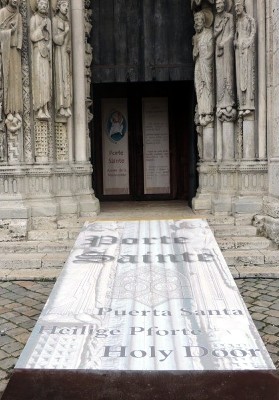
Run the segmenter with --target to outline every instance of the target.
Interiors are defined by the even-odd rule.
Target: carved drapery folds
[[[68,122],[72,114],[72,95],[71,22],[69,16],[70,0],[7,0],[0,3],[0,44],[1,48],[0,57],[0,164],[17,164],[48,163],[55,161],[69,162]],[[63,156],[61,156],[61,131],[63,131]],[[59,123],[60,129],[55,129]],[[56,139],[56,132],[60,133]]]
[[[71,52],[70,29],[70,25],[68,16],[69,6],[68,0],[58,0],[55,12],[55,15],[52,20],[54,49],[55,85],[55,110],[57,116],[69,118],[71,115],[72,93],[71,84]]]
[[[220,158],[224,160],[232,160],[241,158],[248,159],[255,159],[256,150],[254,145],[255,139],[254,125],[255,103],[255,48],[256,26],[254,18],[246,12],[245,0],[214,0],[192,0],[196,33],[193,38],[193,55],[195,63],[195,85],[198,107],[198,124],[203,127],[203,133],[198,134],[203,138],[208,125],[212,126],[215,114],[221,123],[215,126],[217,141],[220,136],[222,149],[215,148],[211,160]],[[236,144],[241,142],[243,146],[240,155]],[[204,160],[204,151],[200,158]],[[237,133],[243,136],[241,138],[237,137]],[[212,34],[211,23],[214,29]]]
[[[214,120],[214,66],[214,43],[212,26],[213,16],[211,12],[208,10],[206,11],[200,11],[194,14],[194,18],[196,34],[193,38],[193,56],[195,63],[195,83],[198,106],[199,121],[200,125],[205,126]]]
[[[235,48],[237,85],[237,94],[239,114],[241,116],[250,114],[255,108],[255,45],[256,27],[254,18],[247,14],[244,7],[244,0],[235,0],[236,22],[236,28],[234,44]]]
[[[23,37],[22,32],[23,28],[22,23],[22,17],[19,11],[20,0],[9,0],[6,6],[0,10],[0,42],[1,46],[0,63],[0,155],[0,161],[9,161],[12,163],[18,163],[21,157],[21,153],[19,135],[22,134],[22,114],[23,110],[22,81],[21,52]]]

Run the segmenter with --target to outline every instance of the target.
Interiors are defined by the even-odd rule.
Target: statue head
[[[216,0],[216,1],[215,5],[217,13],[222,13],[225,9],[225,0]]]
[[[49,7],[49,3],[48,0],[37,0],[37,8],[40,13],[44,14],[48,14]]]
[[[201,11],[200,11],[194,14],[194,26],[197,33],[199,33],[204,29],[205,23],[205,14]]]
[[[67,0],[58,0],[56,8],[56,11],[60,11],[61,13],[62,14],[66,16],[68,12],[69,8],[69,1]]]
[[[245,10],[245,0],[235,0],[235,10],[237,15],[242,15]]]
[[[9,0],[8,3],[11,7],[15,8],[19,8],[18,7],[20,4],[20,0]]]

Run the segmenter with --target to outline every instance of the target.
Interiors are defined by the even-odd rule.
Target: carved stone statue
[[[33,104],[37,119],[45,120],[50,118],[48,106],[51,96],[51,22],[48,16],[49,5],[48,0],[37,0],[37,5],[35,14],[30,18],[30,37],[33,45],[32,48],[32,76],[33,98]]]
[[[70,56],[71,52],[70,31],[70,26],[68,16],[69,5],[68,0],[58,0],[56,10],[56,14],[52,21],[53,32],[54,52],[55,78],[55,105],[57,116],[71,117],[71,112],[70,108],[72,101],[71,79]]]
[[[236,118],[235,101],[235,72],[234,49],[233,45],[234,37],[234,23],[232,14],[228,13],[226,10],[225,0],[216,0],[215,6],[217,12],[214,23],[214,35],[216,43],[215,59],[216,63],[217,109],[217,116],[222,121],[232,121]]]
[[[201,7],[203,8],[207,8],[209,5],[214,4],[214,0],[191,0],[191,8],[194,10],[200,9]]]
[[[7,6],[0,10],[0,42],[1,46],[0,63],[0,86],[2,94],[3,110],[5,115],[22,113],[23,109],[22,90],[21,52],[23,36],[22,35],[22,17],[18,9],[20,0],[9,0]]]
[[[213,31],[211,27],[207,28],[206,25],[206,16],[205,12],[202,11],[195,13],[194,17],[196,33],[193,38],[193,56],[195,63],[195,84],[198,106],[199,121],[202,126],[205,126],[214,120],[213,114],[214,108],[214,44]],[[213,15],[211,20],[213,22]]]
[[[254,18],[250,16],[246,13],[244,0],[235,0],[236,22],[236,28],[234,46],[235,44],[236,72],[238,108],[240,116],[250,114],[255,108],[255,44],[256,26]]]

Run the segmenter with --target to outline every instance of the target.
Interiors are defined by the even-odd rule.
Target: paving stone
[[[0,380],[3,380],[7,378],[8,376],[8,374],[6,372],[2,370],[2,372],[0,369]]]
[[[263,337],[264,342],[266,343],[277,344],[278,346],[279,342],[279,338],[278,335],[270,334],[265,334]]]
[[[263,328],[263,331],[267,333],[267,334],[274,335],[278,333],[279,331],[279,327],[274,326],[270,325],[266,326],[268,327]]]
[[[276,354],[278,354],[279,350],[278,347],[274,346],[273,344],[267,343],[266,346],[267,350],[271,353]]]
[[[271,316],[279,318],[279,311],[278,311],[268,310],[270,311],[266,311],[266,315],[267,314]]]
[[[16,341],[14,342],[12,342],[1,347],[3,348],[0,348],[6,352],[6,353],[11,354],[12,354],[21,348],[22,348],[22,345]]]
[[[9,356],[4,350],[0,349],[0,361],[8,357]]]
[[[269,295],[266,294],[261,296],[261,300],[269,302],[274,301],[274,297],[273,297]]]
[[[258,330],[262,330],[265,326],[266,325],[262,322],[258,321],[254,321],[255,325],[256,326]]]
[[[273,317],[267,317],[264,322],[265,322],[269,324],[276,325],[274,326],[279,326],[279,318]]]
[[[258,313],[252,313],[251,315],[253,319],[259,321],[263,321],[266,317],[266,315]]]
[[[13,368],[17,360],[17,359],[13,357],[8,357],[10,358],[7,358],[1,361],[1,369],[3,370],[7,370]]]
[[[13,342],[13,340],[15,340],[7,335],[3,335],[5,336],[0,336],[0,348],[1,348],[5,345],[9,343]]]

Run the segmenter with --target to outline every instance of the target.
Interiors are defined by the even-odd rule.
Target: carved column
[[[267,88],[266,65],[266,13],[265,11],[266,3],[260,0],[257,0],[257,8],[258,30],[258,130],[259,134],[258,141],[258,155],[259,159],[265,160],[267,155],[267,131],[266,127],[267,123]]]
[[[272,114],[272,128],[270,141],[269,148],[269,193],[274,196],[279,197],[279,186],[278,182],[279,170],[279,100],[279,44],[278,40],[279,34],[279,27],[278,23],[279,17],[279,0],[272,0],[270,9],[272,20],[271,35],[271,39],[273,55],[272,74],[272,102],[269,106],[269,110]]]
[[[85,78],[84,74],[85,58],[84,29],[84,17],[83,0],[75,0],[71,2],[72,20],[72,38],[73,60],[73,91],[74,95],[73,98],[74,108],[73,112],[75,133],[76,134],[75,143],[75,161],[80,162],[85,162],[88,160],[87,153],[87,126],[86,107]]]

